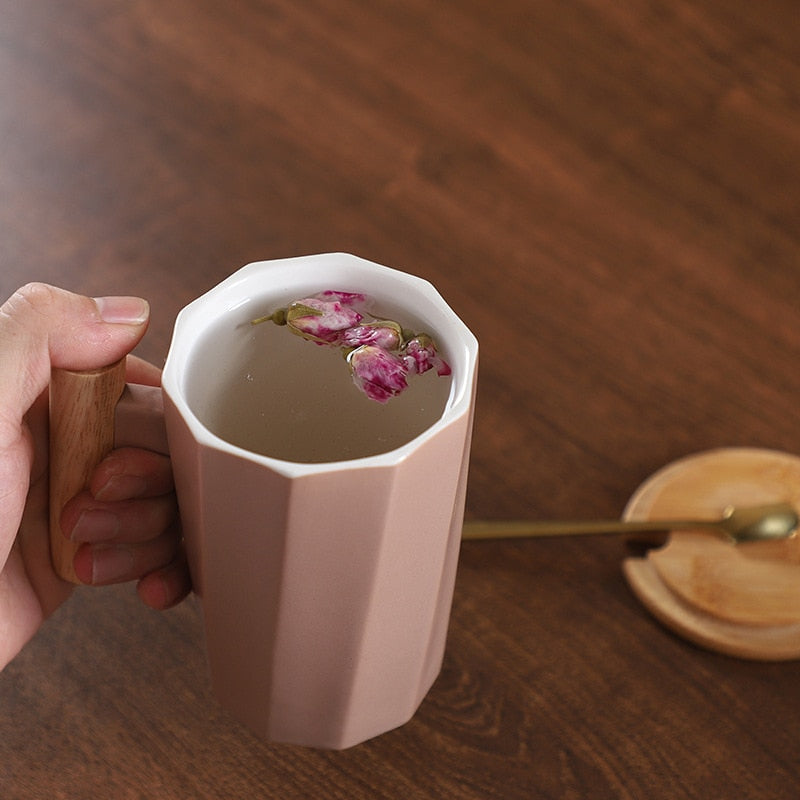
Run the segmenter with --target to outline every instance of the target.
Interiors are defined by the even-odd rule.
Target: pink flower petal
[[[286,311],[287,324],[292,330],[305,338],[321,343],[338,344],[341,339],[342,332],[358,324],[364,318],[359,312],[337,299],[323,300],[316,297],[309,297],[292,303]]]
[[[427,334],[420,334],[408,341],[404,349],[402,356],[408,370],[409,374],[422,374],[432,368],[436,368],[438,375],[445,376],[451,373],[450,367],[437,353],[433,340]]]
[[[328,301],[337,301],[348,306],[354,306],[366,304],[367,299],[366,295],[359,293],[352,293],[329,290],[325,290],[314,295],[313,297]]]
[[[343,332],[342,339],[342,344],[349,347],[357,347],[368,344],[376,345],[386,350],[393,351],[399,349],[402,339],[402,333],[398,324],[390,321],[383,321],[362,325],[358,325]]]
[[[374,345],[363,345],[354,350],[349,354],[348,359],[355,384],[371,399],[384,403],[407,388],[407,368],[403,360],[396,355]]]

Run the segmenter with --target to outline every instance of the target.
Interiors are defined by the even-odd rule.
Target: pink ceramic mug
[[[163,376],[164,416],[193,583],[201,602],[213,690],[220,703],[235,717],[267,740],[329,748],[346,748],[401,725],[411,718],[441,669],[461,535],[474,402],[478,347],[475,338],[428,282],[347,254],[326,254],[249,264],[187,307],[178,316]],[[400,323],[423,325],[452,369],[450,391],[442,415],[414,439],[389,451],[350,460],[304,463],[261,455],[222,439],[201,421],[224,365],[209,349],[223,356],[239,345],[235,333],[278,306],[325,289],[364,293],[394,310]]]

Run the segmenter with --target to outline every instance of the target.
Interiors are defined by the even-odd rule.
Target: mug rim
[[[471,411],[475,385],[478,351],[477,339],[429,281],[394,268],[387,267],[348,253],[337,252],[250,262],[183,308],[176,317],[171,343],[162,375],[162,389],[175,407],[198,444],[261,464],[290,477],[363,468],[388,467],[397,464],[427,441]],[[320,462],[295,462],[257,453],[229,442],[212,432],[196,415],[186,399],[186,379],[196,344],[223,313],[238,309],[267,294],[276,296],[294,294],[292,299],[329,288],[375,295],[374,286],[385,286],[387,281],[392,283],[396,291],[412,292],[416,303],[413,313],[427,321],[431,318],[436,340],[446,342],[444,349],[452,369],[451,392],[442,415],[429,427],[403,445],[374,455],[345,460]],[[257,296],[248,288],[256,278],[264,278],[268,272],[270,290]],[[320,286],[319,269],[334,270],[336,286]],[[213,315],[207,312],[212,303],[221,309]]]

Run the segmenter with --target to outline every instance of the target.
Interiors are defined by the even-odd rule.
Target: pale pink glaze
[[[331,748],[345,748],[405,723],[414,713],[441,669],[461,534],[474,401],[478,343],[428,283],[345,254],[330,254],[250,265],[182,312],[164,375],[165,415],[193,581],[202,602],[213,690],[225,709],[268,740]],[[201,426],[185,403],[182,379],[198,363],[190,348],[198,326],[209,313],[258,316],[241,299],[269,287],[309,289],[314,284],[401,298],[422,315],[432,316],[436,335],[454,371],[451,403],[438,423],[404,447],[379,456],[330,464],[297,464],[255,455],[220,441]]]

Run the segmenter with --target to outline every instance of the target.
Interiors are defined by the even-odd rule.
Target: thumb
[[[116,297],[92,299],[43,284],[29,284],[16,292],[0,309],[0,387],[0,422],[17,424],[49,383],[51,367],[83,370],[100,368],[115,362],[132,350],[144,334],[149,316],[149,305],[140,298]]]
[[[43,284],[31,284],[19,290],[0,307],[0,502],[0,607],[8,604],[9,580],[3,580],[5,563],[22,519],[34,454],[34,440],[24,422],[26,413],[47,388],[52,366],[79,370],[99,368],[113,363],[128,353],[144,335],[149,315],[148,303],[136,298],[106,298],[94,300]]]

